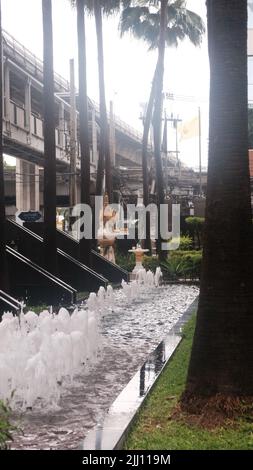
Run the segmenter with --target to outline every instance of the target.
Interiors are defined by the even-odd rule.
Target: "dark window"
[[[14,124],[18,125],[17,124],[17,108],[15,104],[14,106]]]
[[[37,135],[37,123],[36,118],[37,117],[33,116],[34,124],[34,134]]]

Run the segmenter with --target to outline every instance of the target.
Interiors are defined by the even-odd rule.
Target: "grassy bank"
[[[170,450],[226,450],[253,449],[253,423],[251,418],[247,418],[238,419],[233,425],[229,424],[212,430],[208,430],[191,425],[190,426],[181,421],[171,419],[172,412],[184,388],[189,360],[195,324],[195,317],[186,325],[184,333],[184,338],[172,359],[161,375],[156,385],[141,411],[131,431],[125,444],[125,449]]]

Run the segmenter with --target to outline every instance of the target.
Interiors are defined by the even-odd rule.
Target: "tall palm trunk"
[[[78,43],[78,61],[79,83],[79,123],[80,129],[79,134],[81,154],[81,203],[86,204],[90,206],[90,158],[89,137],[88,110],[87,87],[87,83],[86,72],[87,68],[86,61],[86,49],[85,26],[84,4],[84,0],[77,0],[77,21]],[[80,252],[79,256],[81,261],[85,264],[91,265],[91,241],[81,237],[80,242]]]
[[[149,203],[149,184],[148,179],[149,175],[148,162],[148,140],[151,123],[152,119],[154,103],[155,95],[155,91],[157,72],[157,65],[156,67],[151,88],[149,100],[144,121],[143,135],[142,146],[142,163],[143,185],[143,203],[146,208]],[[146,238],[144,241],[144,248],[151,250],[150,217],[149,211],[147,212],[146,217]]]
[[[2,119],[3,115],[2,102],[2,73],[0,73],[0,130],[0,290],[8,290],[9,286],[8,277],[8,272],[6,252],[5,222],[5,206],[4,183],[4,175],[3,152],[3,130]],[[2,34],[1,11],[1,0],[0,1],[0,70],[2,70],[3,57],[2,54]]]
[[[104,63],[103,42],[102,13],[101,5],[99,0],[94,0],[94,12],[96,25],[97,43],[98,59],[99,81],[100,118],[100,136],[99,157],[97,174],[96,189],[97,196],[102,194],[103,180],[103,171],[105,167],[105,188],[111,202],[112,197],[112,186],[111,167],[110,154],[109,131],[106,106],[105,91]]]
[[[154,117],[153,115],[154,123],[153,122],[154,130],[154,153],[156,168],[156,189],[157,193],[158,215],[158,228],[157,251],[159,258],[162,258],[163,253],[161,249],[160,220],[160,205],[164,203],[164,187],[162,163],[161,152],[161,133],[162,107],[163,99],[162,95],[163,89],[164,65],[166,35],[167,19],[167,8],[168,0],[161,0],[160,21],[160,33],[158,51],[157,76],[155,82],[155,94]]]
[[[44,91],[44,158],[45,162],[44,173],[44,259],[46,269],[53,273],[57,273],[57,255],[56,232],[56,160],[55,137],[55,112],[54,89],[53,56],[53,43],[52,20],[52,7],[51,0],[42,0],[43,22],[43,47],[44,69],[43,77]]]
[[[207,0],[210,70],[211,76],[210,93],[209,161],[202,274],[197,322],[184,399],[187,405],[196,397],[220,394],[242,396],[253,395],[253,376],[252,372],[253,356],[253,242],[248,151],[247,118],[247,0],[230,0],[228,9],[226,0]]]

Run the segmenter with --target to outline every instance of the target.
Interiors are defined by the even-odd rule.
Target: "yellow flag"
[[[180,140],[189,139],[195,137],[199,135],[199,122],[198,115],[191,120],[184,123],[179,127],[180,139]]]

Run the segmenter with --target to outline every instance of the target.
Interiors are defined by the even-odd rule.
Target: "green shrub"
[[[13,440],[12,436],[12,432],[16,429],[10,422],[10,408],[4,402],[0,400],[0,450],[4,450],[8,449],[8,441],[12,441]]]
[[[182,257],[183,269],[183,276],[186,278],[195,279],[199,279],[201,271],[202,253],[197,252],[199,253],[191,254],[186,254],[186,255]]]
[[[193,249],[193,239],[189,236],[181,236],[180,239],[180,244],[178,249],[184,251],[189,251]]]
[[[158,258],[150,256],[144,256],[143,263],[144,269],[154,272],[159,265],[161,267],[164,274],[164,277],[170,280],[185,279],[199,279],[200,275],[201,264],[202,256],[202,252],[193,250],[189,251],[180,250],[176,250],[170,252],[168,259],[163,262],[159,262]],[[116,254],[116,263],[123,268],[131,273],[135,266],[135,258],[133,254],[126,256],[120,254]]]
[[[135,258],[134,254],[124,255],[121,254],[116,252],[115,259],[116,257],[116,264],[127,271],[130,272],[134,269],[135,263]]]
[[[151,256],[144,256],[143,265],[146,270],[152,270],[150,271],[155,272],[157,267],[161,266],[160,265],[160,263],[157,257]]]
[[[170,280],[176,280],[182,277],[183,264],[181,258],[179,257],[173,257],[161,263],[161,265],[164,275],[164,277],[169,279]]]
[[[25,312],[32,311],[37,314],[39,314],[44,310],[48,310],[50,308],[49,306],[45,304],[38,305],[34,306],[36,305],[29,305],[29,303],[26,305]]]
[[[163,269],[169,278],[173,280],[180,279],[199,279],[201,270],[202,252],[200,251],[192,251],[188,252],[184,251],[172,251],[170,257],[166,261],[161,264]]]
[[[130,272],[134,269],[135,265],[135,258],[134,254],[124,255],[120,253],[116,253],[116,263],[121,267],[129,272]],[[156,269],[160,264],[158,258],[150,256],[144,256],[143,261],[143,265],[146,270],[150,270],[154,273]]]
[[[187,224],[192,226],[195,227],[203,227],[203,226],[205,219],[202,217],[196,217],[190,216],[192,217],[187,217],[185,220]]]
[[[193,239],[195,249],[196,247],[200,249],[202,245],[202,238],[204,223],[205,219],[201,217],[189,217],[185,219],[186,224],[188,225],[189,230],[189,234]]]
[[[189,251],[181,250],[177,249],[179,250],[173,250],[169,252],[169,258],[174,257],[180,257],[188,255],[202,254],[202,250],[191,250]]]

